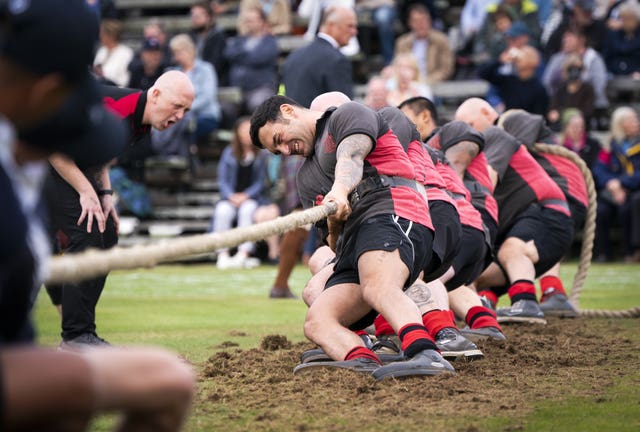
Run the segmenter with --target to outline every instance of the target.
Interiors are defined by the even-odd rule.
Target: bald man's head
[[[147,124],[159,130],[164,130],[181,120],[190,109],[195,97],[195,90],[189,78],[182,72],[174,70],[162,74],[148,91],[147,100],[143,117],[143,124]]]
[[[322,22],[319,30],[335,39],[340,47],[346,46],[351,38],[357,35],[357,16],[355,12],[352,8],[336,5],[331,5],[326,8],[323,14]]]
[[[345,103],[350,102],[350,98],[341,92],[336,91],[324,93],[316,97],[311,103],[309,109],[317,111],[325,111],[331,107],[337,107]]]
[[[483,132],[488,127],[494,124],[499,116],[498,112],[485,100],[478,98],[469,98],[460,105],[455,114],[455,120],[463,121],[478,131]]]

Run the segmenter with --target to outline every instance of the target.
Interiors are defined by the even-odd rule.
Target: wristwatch
[[[99,190],[97,193],[98,196],[109,195],[113,195],[113,190],[111,189],[101,189],[103,190]]]

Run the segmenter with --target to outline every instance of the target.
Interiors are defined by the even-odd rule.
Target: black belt
[[[427,201],[426,191],[424,185],[416,181],[397,176],[378,175],[380,176],[374,176],[366,177],[360,181],[356,187],[349,196],[349,200],[352,207],[360,200],[369,193],[375,190],[386,188],[391,188],[401,186],[408,187],[416,191]]]

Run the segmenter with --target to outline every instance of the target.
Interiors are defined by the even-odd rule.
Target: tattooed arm
[[[338,147],[336,155],[337,160],[335,168],[335,178],[331,191],[325,195],[323,203],[334,201],[338,206],[338,211],[334,215],[329,217],[327,221],[329,230],[328,243],[331,249],[335,251],[335,246],[344,221],[348,218],[351,212],[348,196],[355,188],[362,178],[363,172],[364,160],[371,150],[373,146],[370,136],[362,134],[355,134],[349,136],[342,141]]]
[[[355,134],[347,137],[338,145],[336,156],[337,160],[335,168],[335,179],[331,190],[325,197],[324,202],[333,201],[338,204],[338,211],[333,218],[342,221],[347,219],[351,211],[348,200],[348,196],[362,179],[363,172],[364,160],[371,150],[373,146],[370,136],[362,134]]]
[[[462,141],[446,149],[445,155],[450,164],[456,171],[462,180],[467,167],[472,160],[479,152],[479,145],[470,141]]]

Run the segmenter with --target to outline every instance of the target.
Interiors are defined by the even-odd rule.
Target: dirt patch
[[[291,374],[301,353],[314,346],[308,343],[291,344],[283,335],[266,336],[259,349],[217,352],[201,367],[200,390],[194,415],[215,415],[232,429],[287,430],[336,430],[378,429],[372,419],[382,418],[394,430],[417,430],[427,425],[438,430],[476,431],[475,419],[499,415],[516,419],[530,412],[532,403],[542,400],[558,400],[571,396],[603,398],[614,380],[638,370],[640,346],[636,320],[581,319],[569,320],[551,319],[546,326],[504,326],[507,342],[479,342],[486,358],[478,361],[454,363],[457,373],[453,375],[376,382],[371,376],[342,370],[317,370],[301,376]],[[516,422],[509,430],[517,430],[521,427]]]

